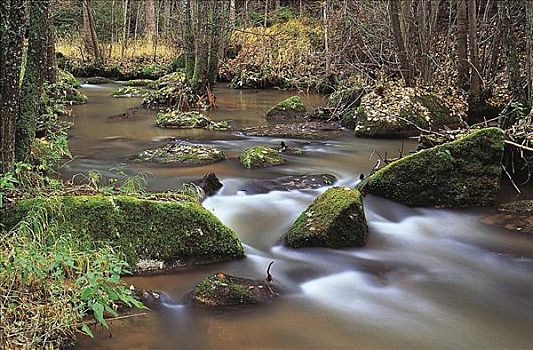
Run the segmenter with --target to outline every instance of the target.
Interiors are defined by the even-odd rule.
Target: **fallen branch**
[[[525,150],[532,152],[533,152],[533,148],[520,144],[514,142],[509,140],[508,140],[503,141],[507,144],[511,145],[520,149]]]

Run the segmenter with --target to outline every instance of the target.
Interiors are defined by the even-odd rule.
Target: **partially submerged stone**
[[[267,120],[278,120],[289,119],[298,116],[302,116],[306,114],[306,109],[300,97],[298,96],[293,96],[284,100],[273,107],[269,110],[265,116]]]
[[[167,110],[169,111],[157,113],[156,125],[159,127],[168,128],[186,129],[195,128],[201,128],[213,130],[227,130],[231,128],[229,122],[223,121],[216,122],[211,120],[208,116],[198,111],[183,112],[178,110]]]
[[[218,273],[207,276],[194,288],[192,295],[192,299],[194,303],[210,306],[226,306],[263,303],[272,299],[279,294],[274,291],[269,283],[264,280],[255,280],[237,277],[222,273]]]
[[[130,86],[122,86],[124,87],[120,87],[114,91],[113,90],[112,97],[144,97],[148,95],[149,91],[146,89],[142,87]]]
[[[362,197],[358,190],[347,188],[334,187],[329,189],[315,200],[298,218],[289,230],[284,239],[284,245],[295,248],[312,247],[342,248],[347,247],[360,247],[366,244],[368,229],[363,206]]]
[[[214,195],[219,189],[223,187],[223,185],[219,180],[215,173],[211,172],[207,174],[202,178],[192,182],[197,185],[204,191],[205,195],[210,196]]]
[[[342,117],[348,119],[356,119],[357,123],[355,130],[356,136],[386,138],[397,138],[413,136],[420,134],[419,128],[437,130],[444,127],[454,128],[463,124],[463,117],[466,117],[466,104],[458,97],[452,101],[446,100],[444,96],[440,96],[434,93],[416,88],[409,88],[391,87],[380,91],[373,91],[363,96],[360,105],[355,111],[355,116],[348,114]]]
[[[276,137],[300,139],[328,139],[342,135],[339,122],[334,121],[307,121],[303,122],[282,123],[263,125],[242,129],[241,133],[247,136],[261,136]]]
[[[133,79],[125,82],[124,85],[132,87],[146,87],[155,82],[153,81],[155,80],[147,79]]]
[[[277,150],[271,148],[266,146],[256,146],[244,150],[239,159],[242,165],[248,169],[257,168],[261,168],[284,164],[285,160],[280,154]]]
[[[172,143],[161,147],[141,152],[135,159],[139,161],[147,161],[170,164],[193,165],[212,163],[226,159],[224,153],[220,150],[211,146],[198,145],[181,143]]]
[[[504,147],[504,132],[496,127],[471,131],[457,140],[412,154],[391,163],[366,179],[360,186],[364,191],[397,201],[409,206],[426,207],[458,207],[489,206],[494,205],[495,198],[500,188],[501,163]]]
[[[533,200],[521,200],[503,204],[498,209],[498,213],[490,214],[482,218],[482,222],[509,230],[524,233],[533,234]]]
[[[309,175],[294,175],[284,176],[273,179],[267,179],[253,180],[245,183],[241,189],[250,194],[267,193],[273,191],[307,190],[317,189],[323,187],[333,185],[337,179],[335,176],[328,174],[313,174]]]
[[[170,265],[193,263],[209,263],[236,259],[244,256],[244,250],[235,232],[224,225],[209,211],[196,202],[188,201],[169,201],[149,200],[128,196],[81,195],[83,196],[61,196],[49,198],[37,198],[20,201],[7,212],[5,223],[9,228],[24,218],[30,210],[37,207],[46,209],[49,222],[57,222],[59,232],[71,234],[75,238],[88,243],[106,242],[125,255],[127,261],[134,267],[141,260],[154,260]]]
[[[57,81],[65,83],[73,87],[74,88],[79,88],[81,85],[79,81],[75,78],[73,74],[65,70],[58,68],[57,71]]]
[[[113,79],[112,81],[111,79],[99,76],[95,76],[93,77],[89,77],[83,78],[83,82],[86,84],[94,84],[92,85],[106,84],[113,83]]]

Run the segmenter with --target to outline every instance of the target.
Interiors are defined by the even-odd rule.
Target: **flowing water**
[[[355,184],[359,173],[367,173],[377,160],[374,151],[394,157],[402,147],[401,141],[360,139],[350,135],[329,141],[312,141],[284,140],[291,145],[305,148],[306,156],[289,158],[286,165],[260,170],[246,170],[239,165],[237,157],[242,149],[255,144],[279,144],[280,139],[243,137],[231,132],[196,130],[165,130],[154,127],[154,111],[140,110],[135,119],[118,121],[108,118],[140,104],[138,99],[113,99],[109,96],[114,86],[85,86],[83,90],[89,97],[89,104],[75,107],[70,146],[76,158],[65,167],[63,176],[68,177],[94,169],[112,177],[117,164],[129,164],[133,155],[145,149],[161,145],[174,138],[214,145],[226,153],[227,161],[199,167],[157,167],[131,163],[124,172],[150,172],[149,188],[153,190],[175,189],[181,184],[214,171],[225,185],[218,194],[205,200],[203,204],[237,233],[245,245],[247,255],[245,259],[228,263],[193,267],[185,271],[162,275],[126,278],[137,287],[163,291],[165,302],[161,309],[149,311],[146,315],[113,322],[111,332],[97,328],[94,339],[80,337],[77,348],[82,349],[449,349],[530,349],[533,344],[533,238],[483,225],[479,220],[489,209],[463,210],[439,210],[410,208],[373,196],[365,197],[365,208],[370,232],[367,247],[340,250],[320,249],[288,249],[280,245],[280,239],[295,219],[325,188],[311,191],[275,191],[264,194],[249,195],[239,190],[247,180],[294,174],[331,173],[339,179],[337,185],[348,186]],[[275,261],[272,270],[276,284],[282,291],[281,297],[266,305],[208,309],[189,304],[188,297],[195,284],[209,273],[220,272],[257,279],[263,278],[269,261]],[[239,91],[218,89],[218,108],[211,116],[214,120],[232,119],[234,129],[264,123],[262,116],[268,107],[289,95],[283,91]],[[311,106],[320,104],[321,96],[307,95],[304,100]],[[415,148],[414,142],[404,142],[405,151]]]

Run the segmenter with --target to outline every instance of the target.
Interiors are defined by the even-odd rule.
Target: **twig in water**
[[[267,279],[266,277],[267,282],[271,283],[273,280],[273,278],[270,272],[271,266],[273,265],[274,261],[271,261],[268,266],[267,269]]]
[[[520,195],[521,193],[521,192],[519,188],[517,186],[509,173],[503,164],[502,163],[502,167],[504,171],[508,177],[511,182],[513,186]]]

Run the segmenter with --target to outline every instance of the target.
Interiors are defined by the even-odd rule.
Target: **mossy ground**
[[[221,121],[217,122],[213,121],[206,115],[197,111],[184,112],[177,110],[169,110],[169,111],[158,113],[156,121],[156,125],[159,127],[168,128],[187,129],[192,128],[201,128],[213,130],[227,130],[231,128],[230,124],[226,121]]]
[[[247,149],[243,151],[239,158],[240,161],[243,166],[249,169],[256,168],[261,168],[284,164],[285,160],[278,151],[269,147],[265,146],[256,146]]]
[[[300,97],[298,96],[292,96],[277,104],[268,111],[265,118],[269,120],[276,119],[291,118],[299,115],[303,115],[306,113],[306,109]]]
[[[139,86],[124,86],[116,89],[112,94],[113,97],[143,97],[147,96],[150,92],[149,90],[143,87]]]
[[[308,247],[325,247],[332,248],[355,247],[364,246],[366,242],[368,231],[361,194],[356,189],[335,187],[329,189],[315,200],[297,219],[284,238],[284,245],[295,248]]]
[[[97,76],[91,76],[93,77],[88,77],[82,78],[83,83],[88,84],[92,84],[96,85],[101,84],[106,84],[113,83],[113,80],[110,79],[105,77]]]
[[[62,231],[84,240],[106,242],[117,248],[119,252],[123,253],[130,264],[135,265],[140,259],[155,260],[167,263],[206,263],[229,260],[243,257],[244,253],[242,245],[234,232],[223,224],[212,214],[196,202],[147,200],[128,196],[71,196],[29,199],[18,202],[14,207],[5,212],[4,222],[7,227],[11,227],[24,218],[26,213],[34,206],[47,207],[49,219],[60,222]]]
[[[267,283],[266,281],[257,281],[244,278],[236,277],[221,273],[217,273],[208,276],[201,281],[195,288],[192,294],[192,300],[196,303],[208,306],[225,306],[261,303],[270,299],[277,295]]]
[[[417,152],[392,163],[376,172],[360,185],[365,191],[397,201],[409,206],[432,207],[455,207],[490,206],[494,204],[495,197],[500,188],[501,161],[504,147],[504,134],[501,129],[493,128],[487,128],[473,131],[459,139],[455,141]]]
[[[173,164],[191,165],[211,163],[226,159],[224,153],[214,147],[209,146],[185,144],[178,144],[172,143],[162,147],[144,151],[139,154],[135,159],[139,161],[148,161],[162,163]]]
[[[134,87],[146,87],[155,82],[153,81],[155,80],[147,79],[131,79],[133,80],[126,81],[124,85]]]

